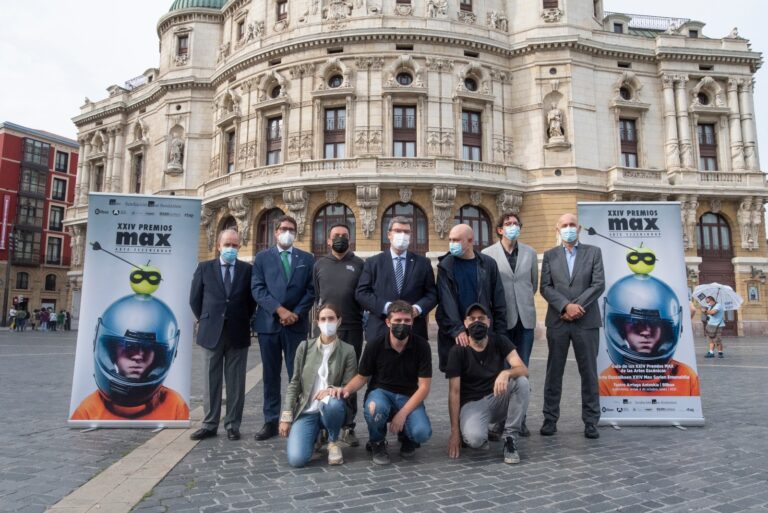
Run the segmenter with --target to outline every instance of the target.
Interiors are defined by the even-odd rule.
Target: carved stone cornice
[[[247,243],[250,235],[250,230],[252,203],[250,199],[242,193],[241,195],[230,197],[228,204],[229,211],[236,220],[240,236],[243,243]]]
[[[433,216],[434,216],[435,230],[442,240],[450,229],[450,224],[454,217],[453,212],[457,190],[456,186],[444,186],[434,186],[432,190]]]
[[[502,191],[497,196],[496,202],[498,215],[500,218],[504,213],[511,212],[517,214],[519,213],[523,200],[523,196],[521,193],[513,191]]]
[[[305,231],[306,218],[309,199],[309,193],[303,188],[296,188],[294,189],[285,189],[283,192],[283,200],[290,213],[297,221],[297,238],[301,239]]]
[[[207,248],[211,252],[214,248],[214,242],[216,225],[215,220],[218,209],[209,205],[204,205],[201,210],[200,223],[204,230],[206,235]]]
[[[356,190],[357,204],[360,211],[361,225],[365,238],[371,238],[376,230],[377,212],[380,201],[380,189],[379,184],[369,184],[365,185],[359,185]]]

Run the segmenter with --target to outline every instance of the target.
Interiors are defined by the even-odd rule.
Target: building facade
[[[758,157],[753,99],[753,75],[763,61],[737,32],[708,38],[703,24],[692,20],[605,13],[601,0],[438,0],[176,0],[158,23],[160,64],[122,86],[110,86],[108,99],[85,103],[76,119],[81,153],[75,208],[70,210],[66,222],[75,237],[74,265],[81,266],[89,190],[202,196],[201,258],[213,255],[216,231],[234,225],[245,238],[244,258],[272,244],[270,221],[285,212],[299,219],[299,246],[323,254],[328,226],[339,221],[353,225],[355,251],[364,257],[387,248],[386,223],[395,214],[414,218],[412,248],[434,258],[447,250],[446,234],[456,221],[474,225],[481,247],[494,242],[493,224],[501,211],[518,211],[525,222],[522,240],[542,252],[553,245],[555,220],[582,200],[672,200],[681,202],[690,285],[716,279],[757,295],[728,325],[732,333],[763,333],[768,329],[765,279],[768,257],[762,219],[768,192]],[[78,290],[82,276],[77,268],[70,274],[73,290]]]
[[[77,141],[8,122],[0,123],[0,212],[0,272],[4,326],[11,306],[32,311],[43,306],[58,310],[70,308],[69,300],[71,296],[67,274],[70,264],[70,239],[63,225],[66,208],[73,206],[79,146]]]

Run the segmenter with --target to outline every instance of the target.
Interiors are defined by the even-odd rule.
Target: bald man
[[[581,244],[578,239],[581,229],[576,215],[568,213],[560,217],[555,228],[562,243],[544,253],[541,272],[540,292],[549,305],[544,324],[547,329],[548,356],[544,392],[544,422],[540,432],[544,437],[556,434],[562,388],[562,380],[570,344],[573,343],[574,352],[581,378],[582,416],[585,437],[592,439],[600,438],[596,427],[600,417],[599,391],[596,363],[601,322],[598,299],[606,288],[601,250],[597,247]]]
[[[470,341],[464,322],[464,314],[469,306],[480,303],[487,311],[491,321],[490,332],[506,337],[506,300],[497,265],[493,258],[475,251],[474,233],[471,227],[465,224],[460,224],[453,227],[449,234],[449,252],[439,258],[437,283],[438,293],[438,305],[436,313],[436,319],[438,326],[438,345],[439,367],[441,371],[445,372],[449,351],[455,345],[468,346]]]

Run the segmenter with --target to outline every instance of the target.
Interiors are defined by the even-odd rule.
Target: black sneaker
[[[400,453],[401,457],[405,458],[409,458],[414,456],[416,448],[420,445],[416,443],[404,436],[401,440]]]
[[[720,358],[724,358],[724,354],[721,350],[719,353],[718,351],[718,357]]]
[[[379,465],[388,465],[391,461],[387,449],[387,444],[386,440],[383,440],[379,442],[374,442],[370,443],[372,454],[372,460],[374,464]]]
[[[525,437],[530,437],[530,431],[527,426],[525,420],[524,420],[521,425],[520,432],[520,436]]]
[[[509,464],[516,464],[520,462],[520,457],[516,447],[516,443],[513,437],[506,437],[504,447],[503,455],[504,463]]]
[[[540,430],[540,434],[543,436],[550,436],[554,435],[557,431],[556,424],[553,420],[545,420]]]

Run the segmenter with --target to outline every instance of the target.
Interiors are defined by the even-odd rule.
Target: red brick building
[[[4,309],[3,324],[7,321],[8,310],[14,305],[31,311],[42,306],[53,307],[56,311],[69,308],[67,275],[71,258],[70,237],[63,224],[66,208],[73,205],[79,146],[77,141],[43,131],[28,128],[8,122],[0,123],[0,281],[0,303]]]

